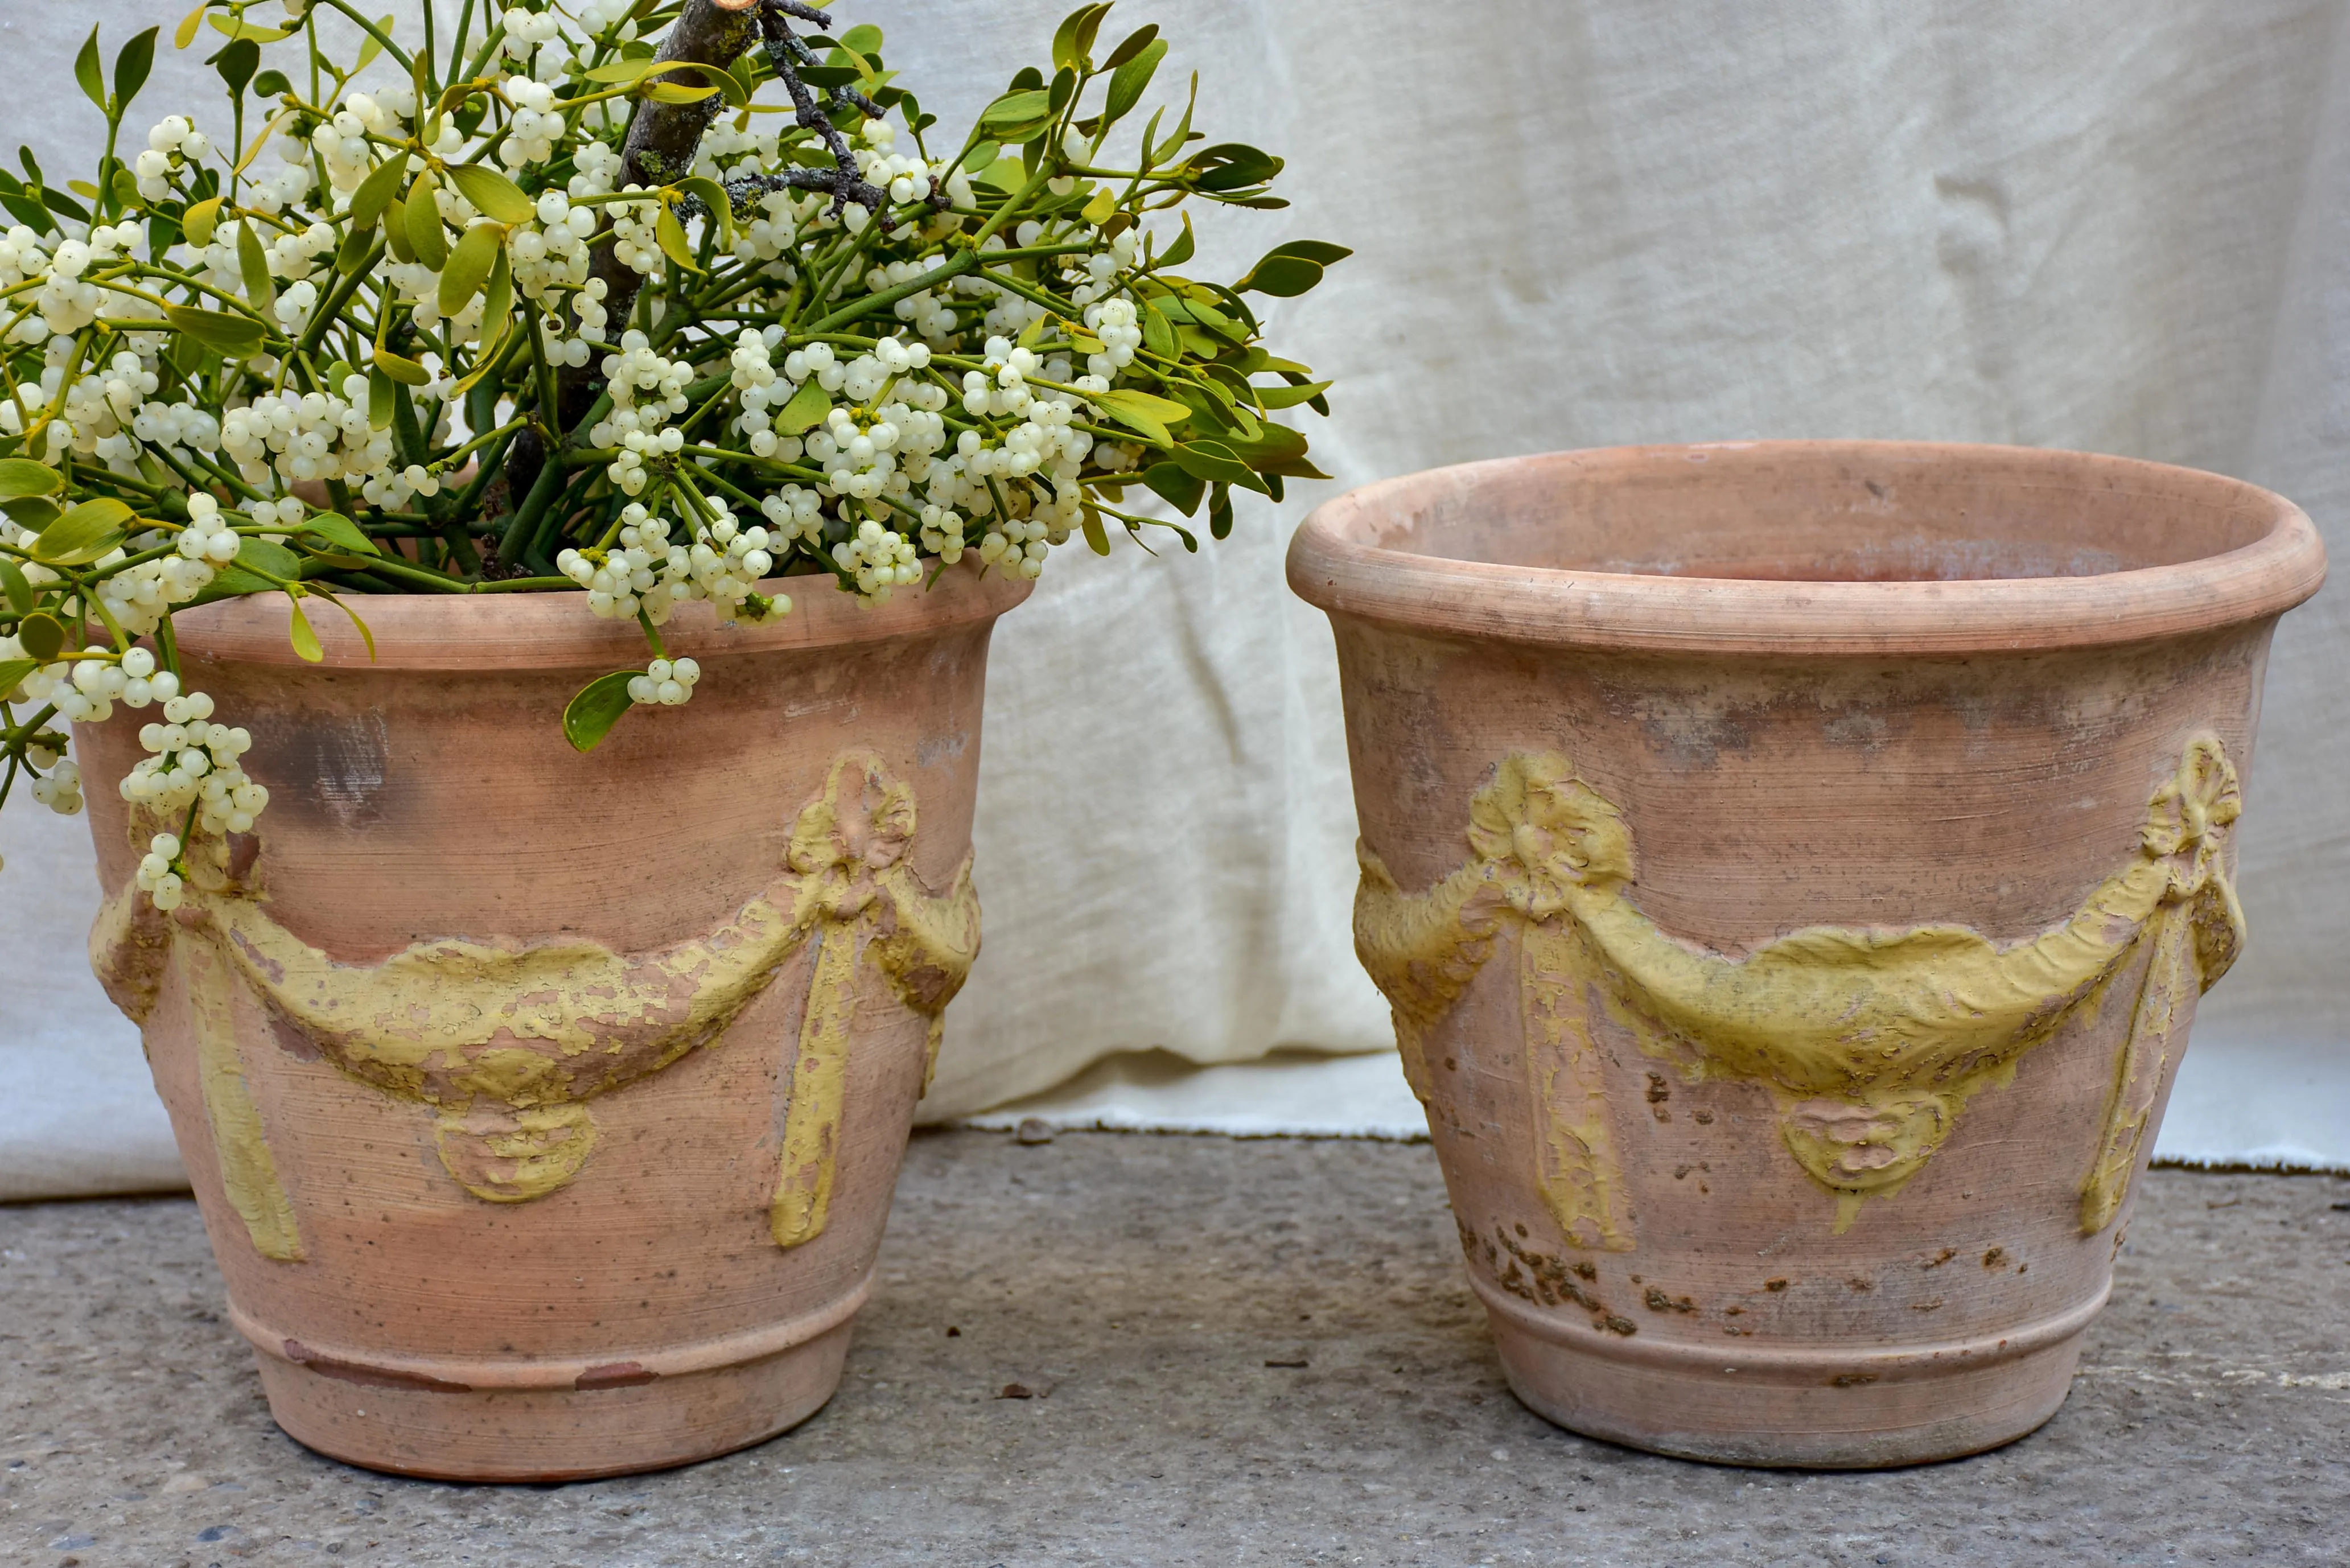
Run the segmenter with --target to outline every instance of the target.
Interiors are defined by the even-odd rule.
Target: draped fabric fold
[[[1301,300],[1257,300],[1275,338],[1335,381],[1332,421],[1304,420],[1335,485],[1294,484],[1284,506],[1244,498],[1232,538],[1192,555],[1060,559],[994,637],[976,843],[989,950],[955,1009],[923,1116],[940,1119],[1048,1088],[1109,1053],[1159,1047],[1202,1064],[1248,1060],[1283,1044],[1347,1052],[1386,1048],[1390,1015],[1349,950],[1355,831],[1327,623],[1286,594],[1280,556],[1303,512],[1346,484],[1469,459],[1614,442],[1812,436],[1981,440],[2098,450],[2216,468],[2299,501],[2341,552],[2350,537],[2350,5],[2342,0],[2200,0],[2154,8],[2124,1],[1932,0],[1899,7],[1824,7],[1782,0],[1502,0],[1441,11],[1397,0],[1237,0],[1179,8],[1123,0],[1104,35],[1155,20],[1172,45],[1159,84],[1201,76],[1201,126],[1286,157],[1286,212],[1230,213],[1201,230],[1202,267],[1230,276],[1283,240],[1325,238],[1357,252]],[[2198,1013],[2197,1057],[2258,1048],[2350,1081],[2350,974],[2333,947],[2350,919],[2349,595],[2334,591],[2288,618],[2276,642],[2238,874],[2256,940]],[[1,1080],[0,1195],[100,1184],[108,1156],[74,1152],[139,1124],[88,1109],[144,1075],[134,1041],[91,983],[68,980],[94,901],[82,870],[24,896],[20,867],[87,864],[80,823],[34,822],[13,802],[0,828]],[[1039,54],[1070,0],[957,6],[873,0],[854,14],[887,30],[890,65],[951,131]],[[0,9],[0,32],[28,81],[62,82],[93,20],[113,39],[163,20],[145,0]],[[78,109],[20,127],[52,175],[96,167],[97,117]],[[137,113],[217,101],[201,51],[163,52]],[[2212,1093],[2252,1096],[2263,1075],[2219,1073]],[[2250,1122],[2240,1152],[2287,1140]],[[416,0],[386,0],[411,30]],[[57,1073],[89,1071],[74,1100]]]

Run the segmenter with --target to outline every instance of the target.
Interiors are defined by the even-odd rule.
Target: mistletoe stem
[[[668,185],[690,171],[702,140],[723,100],[714,95],[685,104],[662,103],[648,96],[638,103],[623,144],[619,188],[634,183],[651,188]],[[761,0],[690,0],[658,50],[657,62],[691,62],[724,70],[760,38],[760,23],[742,12]],[[590,270],[607,285],[606,306],[610,318],[625,325],[630,319],[644,277],[619,261],[611,245],[598,248]],[[566,368],[556,379],[556,406],[541,409],[541,423],[548,432],[571,428],[594,397],[592,360],[588,367]],[[511,493],[533,496],[550,454],[546,437],[534,429],[518,434],[508,452]],[[510,527],[501,556],[507,559],[529,539]]]
[[[756,8],[767,61],[792,98],[797,127],[816,131],[836,162],[833,171],[795,171],[794,185],[828,192],[833,198],[827,216],[838,221],[849,201],[857,202],[875,216],[885,229],[890,226],[886,192],[864,181],[846,139],[801,78],[797,67],[816,64],[806,45],[791,33],[785,17],[794,16],[827,28],[832,25],[828,15],[795,0],[764,0]],[[836,111],[853,107],[868,119],[880,119],[882,111],[861,94],[845,86],[832,88],[827,108]]]

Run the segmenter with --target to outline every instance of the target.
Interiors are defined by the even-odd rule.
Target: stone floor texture
[[[192,1205],[182,1199],[0,1207],[0,1563],[44,1567],[233,1568],[237,1564],[473,1564],[533,1568],[759,1563],[1029,1568],[1045,1564],[2050,1564],[2350,1563],[2350,1179],[2154,1172],[2068,1404],[2043,1431],[1998,1453],[1908,1471],[1819,1475],[1709,1468],[1615,1449],[1548,1428],[1507,1393],[1461,1268],[1432,1153],[1426,1145],[1068,1134],[1042,1146],[967,1130],[916,1137],[901,1184],[878,1286],[834,1403],[797,1430],[749,1452],[665,1474],[557,1487],[466,1488],[349,1469],[300,1449],[270,1423],[247,1349],[224,1320],[219,1282]]]

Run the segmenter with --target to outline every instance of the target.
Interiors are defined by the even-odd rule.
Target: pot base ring
[[[2017,1440],[2050,1420],[2064,1400],[2079,1357],[2082,1333],[2105,1304],[2106,1291],[2063,1314],[1995,1339],[1910,1349],[1772,1351],[1641,1344],[1539,1314],[1472,1274],[1470,1280],[1486,1306],[1505,1377],[1518,1400],[1555,1425],[1583,1435],[1659,1454],[1726,1465],[1833,1469],[1883,1469],[1961,1458]]]
[[[364,1468],[429,1479],[480,1482],[555,1482],[641,1472],[695,1462],[759,1444],[808,1419],[828,1401],[840,1381],[855,1318],[871,1289],[869,1271],[851,1292],[811,1314],[754,1331],[624,1359],[406,1358],[334,1351],[273,1334],[232,1307],[234,1324],[255,1345],[262,1383],[276,1423],[299,1443],[330,1458]]]

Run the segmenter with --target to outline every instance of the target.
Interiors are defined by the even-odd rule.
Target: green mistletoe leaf
[[[236,243],[241,271],[247,300],[258,310],[266,310],[275,303],[276,292],[268,269],[266,256],[253,223],[249,220],[238,227]]]
[[[436,187],[429,171],[419,176],[406,201],[403,221],[406,240],[416,259],[437,273],[445,266],[451,254],[437,203],[432,198]]]
[[[323,648],[298,599],[289,594],[289,639],[297,657],[309,663],[320,663],[324,657]]]
[[[828,413],[831,406],[829,397],[812,376],[774,416],[774,428],[778,434],[787,436],[798,435],[823,421]]]
[[[126,108],[147,80],[151,69],[155,43],[160,27],[150,27],[128,42],[116,57],[113,76],[117,114]]]
[[[663,252],[681,267],[690,272],[700,273],[702,269],[695,264],[690,244],[681,224],[672,209],[664,204],[655,222],[655,238]]]
[[[1183,404],[1130,389],[1113,389],[1105,392],[1087,394],[1087,399],[1111,419],[1144,435],[1155,444],[1170,447],[1174,444],[1169,428],[1189,420],[1192,411]]]
[[[438,285],[438,302],[444,316],[453,316],[463,309],[486,283],[497,257],[502,254],[503,234],[495,223],[477,223],[468,228],[450,255]]]
[[[449,178],[465,200],[484,215],[506,225],[529,222],[535,215],[535,204],[513,182],[494,170],[476,163],[451,166]]]
[[[980,122],[982,131],[1002,141],[1024,141],[1045,127],[1052,116],[1051,93],[1042,88],[1008,93],[993,102],[983,114]]]
[[[28,580],[12,560],[0,556],[0,596],[18,617],[31,614],[35,602],[33,591]]]
[[[0,459],[0,500],[52,494],[62,488],[63,477],[57,470],[26,458]]]
[[[25,617],[18,627],[17,638],[26,652],[37,661],[46,662],[54,659],[65,647],[65,632],[62,623],[46,611]]]
[[[78,85],[102,114],[107,110],[107,99],[98,44],[99,27],[95,26],[79,51],[74,64],[74,73]]]
[[[1168,52],[1168,44],[1162,39],[1153,39],[1117,67],[1113,73],[1107,95],[1103,115],[1105,122],[1113,122],[1132,110],[1148,87],[1157,68]]]
[[[378,165],[354,193],[349,211],[354,233],[370,229],[380,219],[398,193],[405,173],[405,159],[392,158]]]
[[[339,514],[329,512],[309,516],[301,525],[302,532],[317,535],[332,544],[336,548],[355,555],[380,555],[380,549],[350,519]]]
[[[1135,57],[1157,37],[1159,29],[1156,24],[1149,24],[1130,34],[1110,55],[1103,63],[1102,68],[1114,72],[1129,60]]]
[[[432,374],[420,363],[380,348],[375,353],[373,362],[375,368],[391,380],[411,386],[424,386],[432,380]]]
[[[1196,441],[1175,448],[1175,462],[1183,472],[1201,480],[1236,485],[1260,493],[1267,491],[1263,481],[1242,461],[1230,447],[1216,441]]]
[[[126,524],[134,514],[127,504],[112,497],[100,497],[81,503],[50,523],[36,537],[30,550],[35,559],[47,566],[67,566],[88,565],[105,556],[122,542]]]
[[[595,748],[618,721],[633,704],[629,693],[629,682],[643,672],[636,670],[623,670],[602,676],[580,690],[567,706],[563,717],[564,732],[572,747],[583,753]]]
[[[166,306],[165,317],[177,331],[230,359],[249,358],[259,353],[267,335],[260,323],[246,317],[190,306]]]

